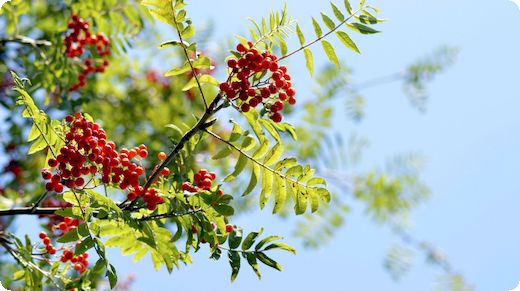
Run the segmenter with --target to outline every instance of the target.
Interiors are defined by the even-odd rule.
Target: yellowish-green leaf
[[[303,33],[300,28],[299,25],[296,25],[296,30],[297,34],[300,44],[301,45],[303,46],[305,42],[305,38]]]
[[[306,63],[306,67],[310,74],[312,76],[314,72],[314,62],[312,53],[310,49],[306,48],[304,50],[304,55]]]
[[[348,34],[342,31],[338,31],[337,33],[336,31],[336,35],[345,46],[350,49],[358,53],[360,53],[360,52],[358,48],[354,42],[348,35]]]
[[[281,210],[282,210],[285,204],[287,197],[287,190],[286,183],[284,179],[278,175],[274,174],[274,192],[275,204],[273,210],[273,214],[277,213]]]
[[[345,18],[342,12],[341,11],[334,3],[330,2],[330,4],[332,8],[333,12],[335,16],[340,22],[344,21]]]
[[[332,63],[339,67],[340,66],[339,61],[339,60],[332,45],[327,41],[326,40],[322,40],[321,42],[324,50],[327,56]]]
[[[325,24],[329,30],[333,30],[335,27],[335,25],[332,19],[325,14],[323,13],[321,13],[322,18]]]
[[[320,38],[322,35],[322,31],[321,27],[314,17],[312,17],[312,21],[315,33],[318,38]]]

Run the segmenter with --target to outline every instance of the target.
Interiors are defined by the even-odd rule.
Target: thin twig
[[[193,75],[195,79],[202,98],[205,106],[206,111],[208,109],[208,105],[206,100],[200,83],[198,78],[197,73],[194,68],[190,58],[185,44],[176,19],[173,16],[173,19],[180,42],[180,44],[183,49],[186,58],[190,66]]]

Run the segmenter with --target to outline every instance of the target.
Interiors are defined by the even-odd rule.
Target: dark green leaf
[[[296,252],[294,248],[289,245],[285,243],[277,242],[276,242],[267,246],[264,250],[265,251],[272,249],[280,249],[285,250],[293,254],[296,254]]]
[[[371,34],[378,33],[381,31],[378,31],[372,28],[362,24],[358,23],[351,23],[346,25],[354,31],[364,34]]]
[[[263,263],[268,266],[278,270],[282,272],[282,268],[280,264],[270,258],[262,252],[256,252],[255,254],[256,258],[260,260]]]
[[[94,242],[90,236],[88,236],[77,246],[74,253],[76,254],[74,255],[79,255],[84,253],[93,247],[94,247],[95,243]]]
[[[239,247],[242,240],[242,228],[238,227],[235,227],[233,231],[229,235],[228,244],[231,249],[235,249]]]
[[[263,227],[260,231],[256,232],[252,232],[247,235],[242,244],[242,250],[248,250],[254,243],[254,242],[259,235],[263,232]]]
[[[234,214],[234,210],[231,206],[224,204],[219,204],[214,207],[215,211],[216,211],[220,214],[224,216],[231,216]]]
[[[229,251],[228,254],[229,262],[232,269],[231,280],[232,283],[236,278],[239,272],[240,268],[240,257],[236,251]]]
[[[249,265],[250,265],[255,273],[259,279],[261,279],[261,275],[258,269],[258,264],[255,255],[252,253],[247,253],[245,254]]]

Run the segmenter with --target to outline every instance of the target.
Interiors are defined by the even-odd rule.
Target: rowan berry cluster
[[[182,189],[192,193],[196,193],[202,190],[210,191],[213,184],[213,182],[216,178],[215,172],[210,172],[205,169],[200,169],[194,176],[194,185],[189,182],[184,182],[182,185]],[[218,192],[219,197],[223,195],[222,189],[219,189]]]
[[[52,244],[51,240],[45,232],[40,232],[39,237],[42,241],[42,242],[45,246],[46,251],[50,254],[53,255],[56,253],[56,250]]]
[[[81,221],[78,219],[73,218],[69,217],[65,217],[63,221],[55,225],[54,229],[58,229],[61,231],[62,235],[74,229],[79,225]]]
[[[228,59],[227,64],[232,73],[231,77],[229,82],[220,83],[220,90],[226,95],[229,100],[239,100],[240,108],[242,112],[248,112],[251,107],[256,107],[261,104],[271,119],[275,122],[279,122],[283,119],[281,112],[284,107],[284,102],[294,106],[296,102],[295,96],[296,92],[292,86],[290,74],[287,71],[287,67],[278,64],[278,58],[266,51],[262,52],[258,51],[250,41],[247,46],[241,43],[237,45],[236,49],[240,55],[239,59],[233,58]],[[259,72],[261,77],[258,77]]]
[[[80,274],[84,273],[87,269],[88,265],[88,253],[84,253],[76,256],[74,256],[74,252],[68,248],[64,248],[60,260],[62,263],[66,263],[70,261],[74,265],[74,269],[80,273]],[[45,247],[46,252],[51,255],[55,255],[57,251],[52,244],[50,237],[44,232],[40,232],[39,237],[42,241]],[[79,242],[76,242],[76,248],[79,244]]]
[[[87,21],[81,18],[76,15],[72,15],[71,21],[68,24],[69,31],[65,37],[65,41],[67,57],[72,58],[77,57],[81,57],[85,55],[83,63],[84,65],[83,70],[78,77],[78,82],[72,85],[71,90],[73,91],[77,90],[86,85],[86,79],[89,74],[94,73],[100,73],[104,72],[109,63],[107,58],[111,53],[109,46],[110,42],[107,37],[100,33],[92,34],[89,29],[89,25]],[[85,48],[85,45],[93,46],[95,49]]]
[[[75,270],[79,272],[80,274],[84,273],[87,269],[88,265],[88,253],[84,253],[76,256],[74,256],[74,252],[69,249],[65,249],[62,254],[60,260],[62,263],[66,263],[69,261],[73,264]]]
[[[156,204],[165,202],[155,189],[144,189],[140,184],[139,178],[145,174],[144,167],[135,163],[133,159],[141,161],[148,156],[147,146],[143,145],[129,149],[124,148],[117,152],[115,143],[107,140],[106,134],[100,125],[84,118],[81,113],[75,113],[73,117],[69,115],[65,119],[71,128],[65,137],[65,143],[56,158],[49,159],[48,164],[52,169],[42,169],[42,177],[46,180],[50,180],[45,186],[47,191],[62,192],[65,186],[71,189],[79,189],[85,187],[88,183],[85,177],[89,176],[88,181],[92,180],[97,173],[101,176],[101,182],[123,190],[128,189],[128,199],[132,201],[142,195],[149,209],[155,209]],[[161,173],[165,175],[169,174],[169,169],[165,168]],[[56,167],[56,173],[50,172]]]

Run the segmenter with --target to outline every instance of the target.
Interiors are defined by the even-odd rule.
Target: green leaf
[[[288,181],[289,186],[289,190],[290,190],[294,198],[295,204],[294,206],[295,214],[298,215],[305,213],[307,206],[308,202],[307,201],[307,190],[306,188],[302,189],[298,183]]]
[[[28,151],[28,155],[30,155],[40,151],[46,148],[48,145],[44,137],[42,136],[41,136],[33,143]]]
[[[116,286],[117,282],[117,275],[115,267],[113,265],[109,264],[109,268],[108,266],[107,271],[106,275],[108,276],[109,280],[110,287],[113,289]]]
[[[180,46],[183,44],[180,41],[176,40],[172,40],[160,44],[159,46],[158,44],[158,48],[163,49],[169,47],[176,46]],[[189,43],[184,41],[184,45],[185,47],[189,47],[190,45]]]
[[[353,10],[351,5],[348,0],[344,0],[344,5],[349,14],[351,15],[353,14]]]
[[[273,174],[272,172],[268,170],[263,168],[262,171],[262,188],[260,196],[260,208],[262,209],[264,208],[269,196],[270,196],[273,190]]]
[[[258,268],[258,264],[255,255],[252,253],[246,253],[246,258],[248,262],[248,263],[251,267],[259,279],[261,279],[261,275]]]
[[[233,149],[231,147],[227,146],[225,147],[212,157],[213,160],[217,160],[222,159],[230,155],[233,151]]]
[[[234,171],[227,176],[225,177],[224,182],[228,182],[233,180],[243,171],[249,160],[245,155],[241,154],[240,154],[239,158],[235,166],[235,167]]]
[[[358,23],[351,23],[347,24],[347,28],[348,27],[354,31],[358,32],[362,34],[371,34],[378,33],[381,31],[378,31],[372,28],[362,24]]]
[[[316,34],[316,35],[319,39],[322,35],[322,30],[319,24],[313,16],[312,19],[314,30]]]
[[[340,10],[334,3],[330,2],[330,4],[332,8],[333,12],[335,16],[338,20],[338,21],[342,22],[346,19],[345,18],[343,14]]]
[[[304,50],[304,55],[306,63],[306,67],[310,74],[312,76],[314,72],[314,64],[312,52],[310,49],[306,48]]]
[[[335,27],[335,25],[332,19],[325,14],[323,13],[321,13],[322,18],[325,24],[329,30],[333,30]]]
[[[321,41],[324,50],[327,56],[332,63],[339,67],[340,66],[338,58],[333,47],[328,41],[324,40]]]
[[[259,148],[255,151],[252,157],[254,158],[252,159],[258,160],[264,157],[269,150],[270,141],[266,138],[264,138],[261,142],[261,144]]]
[[[182,66],[184,67],[174,68],[166,72],[164,75],[166,77],[174,76],[184,74],[190,71],[191,71],[190,65],[186,63]]]
[[[358,48],[354,42],[348,35],[348,34],[342,31],[338,31],[337,33],[336,31],[336,35],[345,46],[350,49],[358,53],[360,53],[360,52]]]
[[[72,229],[57,239],[58,242],[63,243],[77,241],[81,238],[88,235],[88,233],[86,224],[81,224],[76,228]],[[79,229],[80,230],[82,231],[80,233]]]
[[[285,243],[278,242],[274,242],[266,247],[263,251],[266,251],[272,249],[280,249],[285,250],[295,255],[296,253],[295,249],[291,246]]]
[[[303,46],[305,42],[305,38],[304,35],[301,30],[299,26],[300,25],[296,25],[296,31],[300,44],[301,45]]]
[[[90,190],[85,190],[91,199],[93,203],[97,203],[101,206],[105,206],[112,210],[113,210],[121,215],[122,211],[113,200],[97,192]]]
[[[259,165],[255,163],[252,163],[252,168],[250,181],[246,189],[242,195],[243,196],[245,196],[249,194],[256,186],[257,185],[260,174],[260,170],[261,170]]]
[[[27,141],[30,142],[34,140],[40,136],[41,136],[41,133],[36,124],[32,124],[34,125],[32,126],[30,132],[28,136]]]
[[[221,204],[214,206],[215,211],[216,211],[220,214],[224,216],[232,216],[234,213],[234,211],[233,207],[230,206],[225,204]]]
[[[268,243],[272,241],[278,240],[282,240],[284,238],[280,236],[271,235],[273,236],[269,236],[261,240],[255,247],[255,251],[257,251],[261,249],[266,243]]]
[[[262,163],[266,166],[269,166],[275,163],[276,163],[283,153],[283,147],[281,143],[277,143],[267,154],[264,160],[264,163]]]
[[[313,212],[313,213],[317,211],[319,207],[319,197],[317,191],[314,189],[310,189],[312,190],[308,191],[309,196],[309,200],[311,207],[311,212]]]
[[[94,247],[95,243],[90,236],[88,236],[77,246],[74,253],[76,254],[74,255],[79,255],[84,253],[93,247]]]
[[[282,268],[280,264],[270,258],[262,252],[256,252],[255,254],[256,258],[266,265],[275,269],[279,271],[282,271]]]
[[[254,243],[257,237],[263,232],[263,228],[259,230],[261,231],[256,232],[252,232],[247,235],[242,244],[242,250],[245,251],[249,249]]]
[[[229,262],[232,269],[231,280],[232,283],[236,278],[239,272],[240,268],[240,256],[239,256],[237,251],[229,251],[228,254]]]
[[[274,181],[274,188],[275,204],[273,210],[273,214],[277,213],[281,210],[282,210],[286,200],[287,196],[287,192],[285,180],[278,175],[275,174]]]
[[[193,37],[195,33],[195,30],[193,25],[188,25],[182,32],[182,37],[186,39]]]
[[[321,184],[326,185],[326,180],[322,178],[318,177],[314,177],[310,179],[309,180],[306,185],[308,186],[306,187],[310,187]]]
[[[239,247],[242,240],[242,228],[238,227],[235,227],[233,231],[229,235],[228,244],[230,249],[235,249]]]

